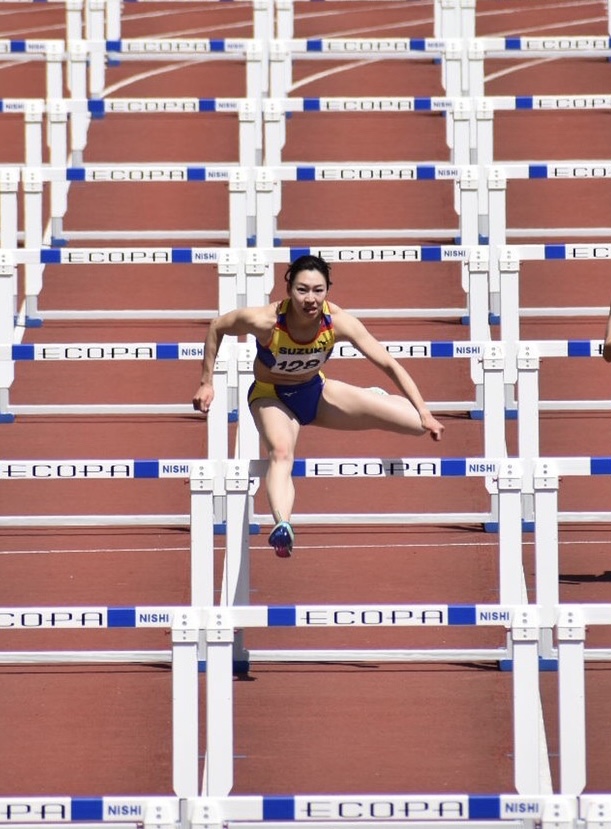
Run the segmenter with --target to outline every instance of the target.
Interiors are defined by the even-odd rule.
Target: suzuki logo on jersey
[[[279,347],[278,352],[280,354],[287,354],[291,355],[296,354],[315,354],[320,353],[325,351],[324,345],[316,347],[299,347],[295,348],[287,347]]]

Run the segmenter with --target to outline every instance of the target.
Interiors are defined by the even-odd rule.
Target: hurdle
[[[0,61],[45,61],[45,99],[58,99],[62,97],[63,89],[63,69],[65,57],[65,42],[59,39],[35,40],[0,39]]]
[[[0,825],[10,825],[14,814],[25,815],[31,825],[52,824],[47,813],[56,815],[62,826],[108,826],[117,829],[132,829],[139,825],[149,829],[176,829],[180,827],[216,829],[225,825],[229,829],[263,829],[270,826],[293,826],[298,822],[314,823],[321,829],[335,829],[340,823],[350,829],[361,825],[373,827],[380,824],[380,814],[400,829],[424,829],[428,826],[445,825],[448,817],[470,829],[529,829],[534,821],[544,829],[558,829],[559,822],[566,829],[599,829],[601,820],[609,811],[609,795],[589,794],[577,796],[543,794],[538,795],[453,793],[447,794],[398,792],[380,795],[366,793],[287,795],[232,795],[228,797],[177,798],[172,796],[81,796],[0,798]]]
[[[500,339],[505,342],[508,359],[506,377],[508,401],[508,408],[516,405],[510,399],[517,377],[517,345],[520,340],[520,317],[551,317],[564,315],[579,316],[594,316],[608,314],[608,307],[525,308],[519,301],[519,285],[520,263],[524,261],[548,261],[553,260],[569,262],[598,261],[608,259],[611,255],[611,245],[604,242],[589,244],[578,242],[571,243],[558,243],[506,246],[501,246],[498,250],[499,295],[500,301]],[[491,257],[491,272],[490,287],[493,292],[497,284],[492,274],[494,264]]]
[[[199,717],[198,713],[200,641],[206,644],[206,754],[201,793],[208,796],[228,796],[233,786],[233,674],[232,651],[235,629],[275,627],[287,627],[313,630],[355,628],[433,628],[486,626],[510,631],[513,660],[514,744],[514,777],[517,794],[546,794],[548,775],[542,766],[544,737],[538,717],[539,680],[538,659],[538,632],[542,622],[556,627],[561,655],[559,673],[561,727],[567,723],[567,713],[578,725],[561,733],[562,793],[579,794],[585,785],[585,736],[583,724],[584,699],[580,691],[583,685],[585,623],[610,624],[611,610],[608,605],[556,608],[550,613],[533,606],[477,605],[431,605],[318,605],[186,608],[156,607],[90,607],[0,608],[0,617],[4,628],[62,630],[77,628],[90,631],[111,628],[172,628],[173,744],[173,791],[180,797],[196,797],[200,792],[198,756]]]
[[[416,164],[392,162],[384,164],[354,164],[320,163],[296,165],[269,166],[257,168],[255,172],[256,222],[256,241],[258,246],[265,248],[273,247],[276,241],[307,238],[318,239],[404,239],[409,238],[452,239],[465,246],[478,245],[478,169],[472,166],[462,167],[446,164]],[[457,194],[458,229],[454,227],[439,229],[398,227],[394,229],[373,228],[363,229],[346,228],[330,229],[278,229],[278,218],[282,210],[282,183],[293,181],[305,182],[368,183],[400,182],[407,185],[411,182],[422,181],[436,182],[438,189],[445,186],[440,182],[452,182]]]
[[[269,47],[269,98],[287,98],[293,86],[292,75],[292,61],[325,59],[342,61],[391,60],[422,60],[429,61],[437,59],[441,61],[441,80],[444,91],[450,97],[464,95],[463,70],[463,44],[459,39],[415,38],[286,38],[272,40]]]
[[[134,98],[108,97],[97,99],[76,96],[66,100],[64,105],[70,116],[70,126],[72,161],[74,166],[81,164],[91,119],[100,119],[113,114],[141,115],[162,114],[237,114],[239,122],[239,154],[236,160],[242,167],[252,167],[260,163],[262,152],[262,139],[259,110],[259,106],[254,98],[195,98],[183,97],[175,98]]]
[[[23,116],[24,126],[24,161],[25,165],[40,166],[43,162],[43,118],[46,107],[45,99],[19,99],[5,98],[0,100],[0,114],[18,114]],[[0,172],[9,169],[8,165],[2,164]]]
[[[68,208],[68,186],[75,183],[115,182],[137,184],[161,182],[183,183],[194,182],[205,184],[222,182],[228,185],[230,200],[227,224],[229,230],[190,230],[174,231],[161,229],[147,233],[149,238],[182,238],[221,239],[234,248],[245,248],[247,244],[248,225],[254,221],[248,197],[249,170],[234,164],[160,164],[104,164],[63,167],[23,168],[22,175],[24,186],[24,207],[26,227],[25,247],[38,247],[43,238],[43,219],[40,199],[32,200],[33,204],[28,203],[28,196],[49,183],[52,233],[51,245],[56,246],[73,239],[114,239],[142,237],[138,230],[128,231],[115,230],[99,231],[93,229],[80,232],[64,231],[63,218]],[[41,286],[37,285],[30,289],[26,288],[26,295],[31,298],[40,292]]]
[[[253,36],[255,40],[259,40],[264,48],[268,40],[273,36],[274,18],[274,0],[232,0],[235,6],[242,5],[249,6],[252,14]],[[121,39],[122,24],[121,15],[122,0],[105,0],[105,15],[103,21],[100,17],[96,18],[94,26],[88,29],[87,38],[93,40],[100,40],[117,41]],[[226,2],[226,0],[183,0],[183,2],[202,3],[213,3]],[[131,0],[131,2],[140,2],[141,4],[158,2],[155,0]],[[264,91],[268,80],[264,77],[265,84]],[[90,5],[96,0],[89,0]]]

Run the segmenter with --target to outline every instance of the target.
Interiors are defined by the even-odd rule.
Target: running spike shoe
[[[271,532],[268,539],[268,543],[274,548],[275,552],[278,557],[286,558],[291,556],[294,542],[294,532],[290,523],[286,521],[280,521],[275,526]]]

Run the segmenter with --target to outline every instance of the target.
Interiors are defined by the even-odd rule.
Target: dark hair
[[[332,285],[330,278],[330,273],[331,267],[323,258],[313,255],[302,255],[291,263],[284,276],[285,281],[287,284],[287,288],[291,288],[297,275],[302,271],[307,270],[315,270],[322,274],[325,280],[327,289]]]

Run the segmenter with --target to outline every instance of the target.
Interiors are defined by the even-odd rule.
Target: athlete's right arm
[[[202,372],[200,384],[193,398],[193,408],[207,414],[214,397],[213,380],[214,366],[224,335],[231,335],[237,336],[250,334],[260,336],[269,315],[268,308],[242,308],[223,314],[211,321],[204,347],[204,356],[202,364]]]

